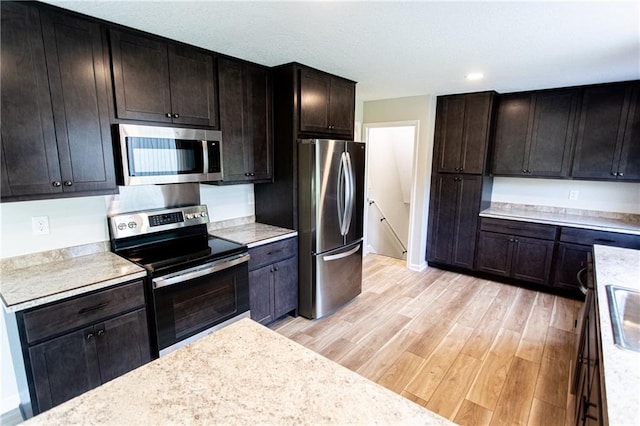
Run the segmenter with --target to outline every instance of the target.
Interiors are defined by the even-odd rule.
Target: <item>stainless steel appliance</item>
[[[308,318],[318,318],[328,315],[361,293],[362,272],[365,144],[359,142],[311,139],[298,142],[298,196],[299,248],[299,313]]]
[[[117,126],[119,146],[117,158],[119,171],[118,176],[118,185],[141,185],[215,181],[222,180],[223,176],[222,155],[222,133],[218,131],[121,124]]]
[[[147,271],[147,299],[149,308],[149,322],[153,325],[151,330],[157,353],[162,356],[201,337],[242,318],[249,317],[248,261],[249,255],[246,246],[225,239],[209,236],[207,232],[208,212],[205,204],[185,207],[151,210],[117,214],[109,218],[112,251],[117,254],[144,267]]]

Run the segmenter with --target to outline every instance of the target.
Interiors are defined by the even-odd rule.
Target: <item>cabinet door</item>
[[[478,249],[476,255],[476,269],[480,271],[487,272],[496,275],[508,277],[511,273],[512,247],[512,243],[513,237],[509,235],[489,232],[480,231],[478,241]]]
[[[330,82],[329,111],[329,126],[332,134],[346,135],[346,139],[352,139],[354,130],[355,98],[355,83],[339,78],[331,77]]]
[[[482,176],[477,176],[461,175],[458,179],[458,196],[456,202],[456,211],[453,241],[452,264],[461,267],[473,270],[478,221],[479,206],[481,197],[482,185]]]
[[[329,128],[329,103],[331,88],[331,80],[329,76],[323,73],[303,68],[300,72],[300,92],[299,96],[300,102],[300,121],[299,126],[301,132],[318,133],[327,133]]]
[[[268,324],[275,320],[273,309],[274,304],[273,297],[273,288],[272,265],[266,266],[249,272],[249,294],[251,317],[254,320],[262,324]]]
[[[113,152],[109,122],[109,115],[107,95],[107,80],[105,66],[105,53],[100,24],[55,13],[43,13],[42,22],[54,115],[59,157],[62,174],[63,190],[67,192],[106,190],[116,188]]]
[[[150,343],[147,324],[146,310],[143,308],[115,318],[95,326],[96,342],[100,367],[101,381],[104,383],[128,372],[146,363],[151,360]]]
[[[429,239],[427,253],[427,261],[447,264],[451,263],[456,216],[458,193],[458,188],[457,175],[441,174],[437,174],[432,177],[429,219]]]
[[[245,150],[244,115],[244,90],[243,63],[223,58],[219,58],[218,67],[220,103],[220,128],[223,133],[224,182],[246,181],[250,179],[247,175],[245,159],[248,154]]]
[[[516,279],[542,285],[547,284],[551,268],[554,246],[554,242],[550,241],[524,237],[516,236],[512,238],[514,246],[513,248],[511,276]]]
[[[245,138],[247,161],[247,170],[251,175],[251,181],[268,181],[272,179],[273,151],[271,106],[272,102],[271,83],[270,75],[267,69],[250,65],[245,65],[245,109],[243,119],[245,127]]]
[[[436,152],[436,159],[434,160],[437,164],[436,169],[439,172],[457,172],[460,167],[460,161],[463,142],[463,128],[465,109],[465,100],[464,96],[455,96],[439,96],[437,102],[435,136]]]
[[[587,254],[592,251],[590,246],[566,243],[559,243],[556,258],[554,286],[565,288],[572,290],[579,290],[580,286],[577,276],[578,272],[586,266],[587,258]]]
[[[528,175],[554,177],[564,177],[570,175],[573,135],[578,97],[580,93],[578,89],[537,92],[534,96],[535,103],[531,134],[530,146],[525,167]]]
[[[613,179],[617,178],[619,153],[621,148],[627,111],[631,95],[631,86],[624,84],[589,87],[584,89],[582,105],[576,141],[576,147],[572,171],[572,177],[583,178],[592,178]]]
[[[479,205],[481,196],[482,176],[440,174],[433,177],[430,217],[430,236],[427,256],[429,261],[453,265],[469,269],[473,269]]]
[[[493,174],[498,175],[523,175],[526,170],[525,160],[528,150],[527,141],[528,143],[529,121],[533,106],[531,92],[500,96],[495,137],[493,165]]]
[[[220,113],[221,129],[223,133],[224,183],[263,181],[269,181],[272,177],[271,102],[271,88],[268,70],[236,61],[221,58],[218,63],[219,67],[220,99]]]
[[[618,180],[640,180],[640,83],[635,83],[628,113],[624,139],[619,161],[618,174]]]
[[[488,140],[488,135],[491,119],[494,93],[479,93],[477,94],[465,95],[465,107],[464,130],[460,167],[460,171],[465,173],[482,174],[485,169],[486,156]]]
[[[297,310],[298,306],[298,265],[297,256],[277,263],[273,265],[274,283],[274,320],[293,310]]]
[[[100,385],[100,374],[95,342],[96,338],[93,327],[89,327],[82,330],[76,331],[34,346],[29,349],[35,394],[37,401],[32,401],[35,414],[39,413],[68,400]]]
[[[213,127],[218,128],[217,99],[215,89],[214,59],[211,55],[181,46],[169,45],[168,50],[172,122],[178,124],[183,124]]]
[[[111,29],[110,34],[113,75],[115,92],[116,114],[117,118],[172,123],[172,117],[167,46],[163,42]]]
[[[25,3],[15,2],[1,2],[1,47],[0,51],[1,67],[1,115],[2,119],[1,134],[2,178],[0,191],[3,197],[38,194],[52,194],[62,192],[61,177],[47,73],[47,67],[38,10]]]

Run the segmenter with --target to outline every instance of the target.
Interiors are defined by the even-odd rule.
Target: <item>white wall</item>
[[[403,245],[407,247],[408,243],[411,191],[413,180],[413,155],[415,136],[413,126],[401,126],[397,127],[372,127],[366,126],[367,156],[367,198],[375,201],[375,205],[366,205],[367,211],[367,232],[365,237],[369,246],[377,253],[399,258],[404,258],[402,254],[402,247],[397,241],[388,227],[393,227]],[[379,220],[382,216],[382,211],[385,215],[386,223]]]
[[[4,258],[73,246],[105,241],[109,239],[106,217],[110,196],[98,196],[10,203],[0,203],[0,258]],[[255,215],[253,185],[237,185],[220,187],[208,185],[200,185],[201,203],[207,204],[211,221],[219,221]],[[8,335],[4,315],[0,315],[0,358],[2,378],[0,382],[0,414],[16,408],[19,403],[18,391],[10,352],[8,348]],[[32,216],[49,216],[50,235],[32,235],[31,220]]]
[[[539,179],[513,178],[502,178],[496,177],[493,184],[492,201],[506,203],[526,204],[578,209],[640,214],[640,183],[605,182],[591,181]],[[569,191],[578,191],[578,200],[569,199]]]
[[[407,261],[409,269],[422,270],[427,266],[425,261],[429,190],[429,177],[431,168],[435,119],[435,105],[436,97],[425,95],[419,96],[384,100],[364,102],[363,115],[363,123],[381,123],[388,122],[417,121],[418,144],[415,151],[414,168],[414,191],[411,206],[411,211]]]

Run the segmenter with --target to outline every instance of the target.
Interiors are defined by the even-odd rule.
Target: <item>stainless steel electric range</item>
[[[162,356],[203,336],[249,315],[248,262],[249,256],[246,245],[208,235],[207,226],[209,219],[206,204],[185,207],[139,211],[114,215],[109,218],[112,251],[117,254],[147,269],[147,295],[151,330],[157,355]]]

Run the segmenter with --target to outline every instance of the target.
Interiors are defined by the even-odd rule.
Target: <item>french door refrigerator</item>
[[[329,315],[361,293],[362,273],[365,144],[360,142],[312,139],[298,140],[298,181],[299,297],[299,313],[308,318],[318,318]]]

